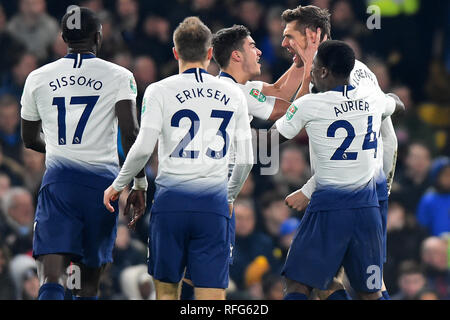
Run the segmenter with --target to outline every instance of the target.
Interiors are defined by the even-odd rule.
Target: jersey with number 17
[[[86,179],[89,184],[96,183],[91,177],[103,177],[110,182],[117,175],[119,167],[117,151],[117,142],[118,122],[115,111],[115,103],[122,100],[135,100],[137,92],[136,84],[132,73],[124,68],[98,58],[92,54],[76,54],[72,53],[52,63],[46,65],[30,73],[26,81],[21,101],[22,106],[21,115],[23,119],[30,121],[41,121],[46,145],[46,173],[42,184],[58,181],[76,181],[82,183]],[[103,181],[102,186],[107,183]]]

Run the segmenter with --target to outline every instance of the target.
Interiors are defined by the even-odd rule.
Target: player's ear
[[[231,55],[231,59],[237,62],[240,62],[242,57],[242,55],[239,50],[235,50],[233,51],[232,51]]]
[[[323,67],[322,66],[320,76],[323,80],[324,79],[329,75],[329,70],[327,68]]]
[[[175,47],[172,48],[172,49],[175,60],[177,60],[178,62],[179,58],[179,57]]]
[[[214,48],[210,47],[207,52],[207,59],[208,61],[212,59],[213,53],[213,49]]]

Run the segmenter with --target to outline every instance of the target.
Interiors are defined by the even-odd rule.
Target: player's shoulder
[[[243,97],[243,94],[239,84],[232,82],[227,81],[209,74],[207,76],[206,74],[207,83],[208,83],[217,87],[217,88],[221,88],[221,91],[227,92],[227,93],[239,96],[239,97]]]
[[[117,64],[104,60],[100,58],[96,57],[94,61],[98,64],[103,66],[102,67],[109,70],[115,74],[116,76],[118,75],[122,75],[130,77],[133,76],[133,73],[129,70]]]

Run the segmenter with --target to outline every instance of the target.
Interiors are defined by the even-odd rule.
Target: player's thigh
[[[84,226],[82,214],[77,206],[80,201],[79,194],[79,186],[68,183],[52,183],[44,186],[39,193],[34,228],[33,251],[33,256],[37,257],[42,255],[57,254],[71,255],[81,257],[83,253],[82,240],[83,226]]]
[[[297,230],[287,256],[282,272],[285,277],[307,286],[324,290],[327,289],[331,281],[336,274],[340,267],[351,237],[353,224],[351,212],[347,210],[321,211],[314,212],[307,210],[300,225]]]
[[[149,273],[155,279],[165,283],[178,283],[183,277],[187,263],[186,257],[189,237],[188,231],[189,217],[189,213],[185,212],[152,212],[150,219],[149,230],[149,239],[148,243],[149,247],[148,266]]]
[[[84,223],[83,232],[83,248],[84,254],[81,263],[90,269],[94,270],[113,261],[112,254],[117,233],[117,225],[119,210],[117,201],[112,203],[115,210],[112,214],[105,207],[102,200],[104,190],[95,188],[84,187],[81,191],[83,194],[83,200],[80,204],[80,209],[83,213],[83,219]]]
[[[355,209],[355,227],[352,239],[343,262],[344,269],[352,287],[358,292],[373,293],[381,289],[382,283],[382,266],[383,256],[382,225],[381,218],[378,207],[368,207],[370,208]]]
[[[224,216],[213,213],[200,212],[198,213],[191,213],[190,220],[190,235],[187,264],[190,272],[192,282],[196,288],[209,288],[224,289],[228,287],[228,282],[230,255],[230,226],[229,228],[230,219]]]

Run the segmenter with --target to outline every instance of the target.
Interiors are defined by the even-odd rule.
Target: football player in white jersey
[[[236,86],[242,90],[247,100],[250,121],[255,117],[264,120],[270,120],[274,121],[284,115],[290,104],[289,100],[293,97],[299,85],[299,79],[301,79],[304,67],[293,64],[279,80],[274,84],[270,84],[260,81],[249,80],[261,74],[261,66],[259,62],[262,52],[258,49],[247,28],[242,25],[235,25],[229,28],[225,28],[220,30],[214,34],[212,42],[213,50],[213,56],[220,68],[219,78]],[[181,295],[182,299],[191,300],[193,291],[190,287],[189,270],[187,270],[185,279],[183,279],[183,285]],[[234,248],[234,233],[235,219],[233,214],[231,222],[232,245]],[[233,156],[231,156],[230,169],[230,173],[233,168]]]
[[[157,299],[178,299],[178,288],[186,267],[189,271],[197,299],[224,299],[228,281],[230,246],[229,225],[233,202],[253,165],[251,137],[246,98],[239,89],[205,72],[212,56],[211,39],[213,34],[197,17],[187,17],[174,32],[174,55],[179,64],[179,74],[150,85],[147,89],[144,98],[140,132],[116,180],[105,192],[104,203],[112,211],[108,201],[114,199],[135,174],[143,167],[151,155],[158,139],[158,174],[155,182],[157,188],[150,218],[149,249],[149,273],[154,277]],[[236,150],[236,163],[232,175],[228,181],[228,169],[229,147],[232,142]]]
[[[75,287],[73,292],[76,299],[96,299],[101,272],[106,264],[112,262],[112,253],[116,236],[117,213],[113,215],[105,209],[102,201],[103,191],[114,179],[119,170],[117,147],[118,123],[122,131],[122,142],[125,153],[131,148],[139,129],[135,109],[136,86],[132,72],[96,57],[102,41],[101,25],[95,13],[87,8],[79,8],[67,13],[62,20],[62,37],[69,47],[67,56],[31,72],[26,81],[21,101],[22,135],[25,146],[39,152],[46,153],[46,168],[38,198],[34,228],[33,255],[37,260],[40,283],[39,300],[56,300],[65,298],[62,277],[66,275],[66,269],[71,261],[80,268],[81,287]],[[133,191],[127,206],[133,204],[137,215],[145,209],[145,175],[140,171],[134,187],[141,191]],[[75,13],[81,25],[77,28],[70,27],[70,21]],[[41,127],[44,135],[41,139]]]
[[[284,39],[282,45],[292,53],[295,61],[300,65],[304,65],[305,71],[302,86],[302,90],[297,94],[297,98],[309,92],[307,85],[310,81],[310,72],[314,55],[316,51],[315,46],[326,39],[320,35],[320,31],[329,37],[330,31],[329,11],[313,6],[299,7],[292,10],[286,10],[282,17],[286,25],[284,32]],[[386,259],[386,226],[388,206],[388,194],[394,175],[397,151],[397,141],[391,118],[387,116],[382,122],[380,136],[378,140],[378,166],[376,173],[377,192],[383,224],[383,231],[384,263]],[[361,62],[355,60],[355,66],[350,75],[350,84],[356,87],[363,86],[374,92],[381,92],[375,75]],[[288,196],[285,201],[290,207],[300,211],[306,207],[314,190],[314,177],[312,177],[304,187]],[[336,289],[344,287],[337,282],[332,284],[333,289],[319,294],[320,298],[345,299],[349,296],[342,290],[330,296]],[[390,299],[383,282],[383,297]],[[312,157],[311,162],[314,168],[314,161]]]
[[[382,236],[383,230],[374,176],[377,168],[377,133],[380,129],[382,116],[388,116],[403,105],[395,95],[388,96],[380,92],[374,92],[362,86],[354,88],[349,82],[349,77],[355,63],[354,52],[345,42],[329,40],[321,44],[314,59],[311,75],[311,81],[320,93],[306,95],[294,102],[284,117],[279,119],[271,130],[279,131],[281,142],[296,136],[302,128],[306,128],[310,141],[311,156],[315,161],[315,174],[316,188],[292,244],[282,273],[286,277],[287,289],[286,299],[307,299],[313,287],[325,291],[342,265],[344,267],[351,285],[363,299],[384,299],[381,293],[381,276],[383,260]],[[378,273],[378,281],[374,284],[370,280],[373,272]]]

